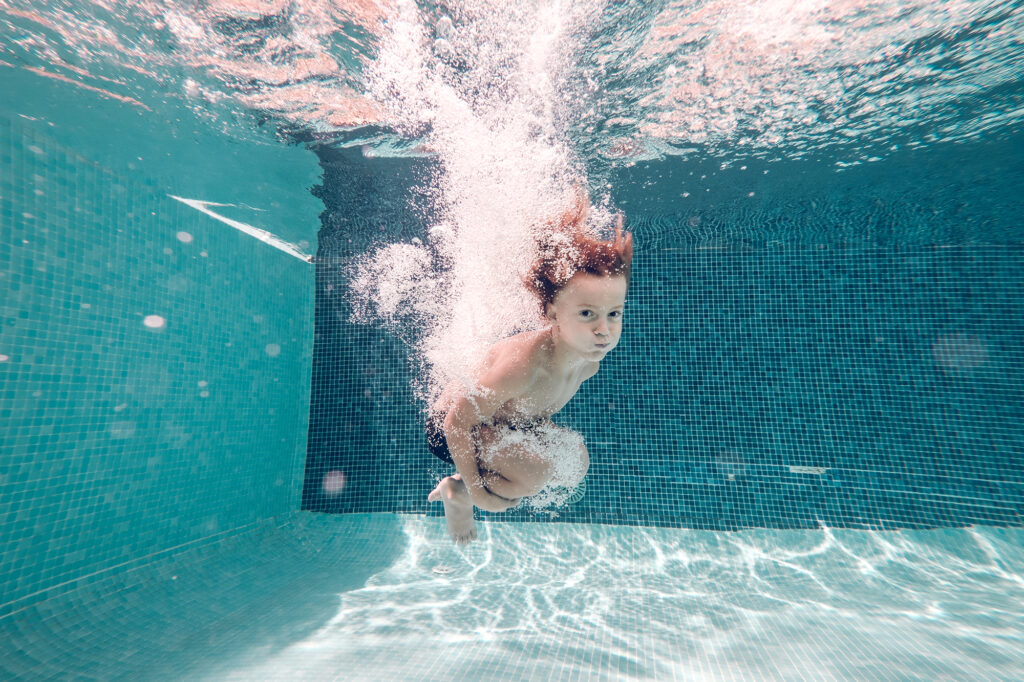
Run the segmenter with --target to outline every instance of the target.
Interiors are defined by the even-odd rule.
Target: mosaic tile
[[[310,358],[311,317],[294,314],[311,306],[310,267],[180,204],[140,180],[126,178],[63,147],[30,124],[0,117],[0,211],[4,239],[0,240],[0,356],[0,490],[0,557],[0,617],[37,600],[135,566],[162,552],[225,535],[297,507],[308,420],[308,385]]]
[[[937,181],[916,184],[912,198],[899,186],[875,185],[897,171],[865,171],[865,177],[823,175],[811,199],[761,198],[754,208],[708,202],[654,216],[629,192],[671,176],[671,160],[616,177],[638,243],[621,344],[554,421],[584,434],[592,458],[586,493],[578,503],[543,512],[513,509],[500,519],[651,525],[729,530],[756,527],[918,528],[1021,523],[1020,493],[1024,446],[1024,298],[1024,236],[1013,221],[992,222],[990,192],[1001,189],[1007,213],[1020,201],[1006,189],[1022,172],[1009,166],[1004,177],[980,179],[972,190],[969,170],[984,162],[972,158]],[[424,499],[437,480],[450,471],[425,449],[423,405],[413,404],[408,347],[392,330],[352,323],[345,293],[345,266],[379,243],[407,242],[426,233],[423,212],[410,210],[412,190],[430,170],[426,161],[367,162],[351,151],[320,151],[325,173],[320,195],[327,205],[320,242],[310,441],[302,508],[323,512],[442,512]],[[323,490],[327,475],[346,481],[347,488]]]

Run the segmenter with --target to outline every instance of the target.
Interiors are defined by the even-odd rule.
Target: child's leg
[[[486,487],[494,494],[509,499],[530,496],[540,491],[549,480],[552,467],[550,460],[544,453],[537,453],[520,444],[504,445],[500,443],[498,430],[488,426],[481,426],[478,431],[477,452],[477,463]]]
[[[525,496],[524,487],[499,473],[490,470],[484,465],[478,461],[478,466],[485,488],[494,495],[504,498],[508,500],[513,500]]]
[[[573,479],[560,481],[559,485],[578,485],[589,469],[589,454],[581,436],[574,431],[550,424],[542,428],[543,434],[540,438],[522,440],[514,444],[501,442],[501,432],[491,427],[480,427],[477,443],[477,461],[486,485],[494,494],[510,499],[535,495],[550,482],[554,471],[554,458],[558,459],[563,469],[563,476]],[[564,470],[567,465],[572,471],[571,475]],[[571,463],[564,460],[568,457],[574,459]],[[491,479],[486,478],[485,471],[491,475]]]
[[[477,538],[475,521],[473,515],[473,505],[468,491],[460,476],[457,474],[443,479],[433,491],[428,495],[428,501],[442,501],[449,532],[453,540],[458,544],[465,544]]]

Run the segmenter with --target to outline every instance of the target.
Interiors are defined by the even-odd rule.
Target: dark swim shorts
[[[431,415],[426,422],[426,431],[428,447],[434,456],[447,463],[454,464],[443,430],[443,425],[447,413],[441,413],[436,415]],[[512,430],[530,430],[545,422],[547,418],[535,418],[537,419],[516,423],[502,423]]]
[[[454,463],[448,448],[446,439],[443,430],[443,423],[447,413],[442,413],[439,415],[431,415],[426,422],[426,430],[428,447],[434,456],[443,461],[452,464]]]

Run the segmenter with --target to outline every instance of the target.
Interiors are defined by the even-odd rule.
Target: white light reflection
[[[234,204],[228,204],[184,198],[173,195],[168,196],[232,227],[305,262],[312,262],[312,256],[301,251],[298,246],[288,243],[269,232],[223,216],[210,209],[209,206],[234,206]]]
[[[407,550],[391,565],[371,577],[363,587],[339,595],[338,613],[309,637],[231,674],[228,679],[269,679],[291,670],[297,679],[432,679],[444,672],[481,679],[558,679],[570,673],[577,679],[603,679],[613,665],[619,679],[777,679],[783,669],[805,679],[832,679],[837,670],[857,670],[862,678],[883,678],[912,652],[927,656],[924,672],[965,671],[981,664],[980,677],[1005,664],[1024,664],[1024,657],[1006,644],[1009,631],[1021,632],[1022,616],[1012,605],[1024,601],[1024,585],[1009,565],[1020,565],[1019,531],[1001,528],[943,529],[931,531],[797,530],[754,529],[732,532],[562,524],[482,523],[481,541],[462,548],[451,544],[441,519],[400,514]],[[937,640],[958,642],[957,646],[936,651]],[[999,656],[985,663],[985,655],[998,651]]]

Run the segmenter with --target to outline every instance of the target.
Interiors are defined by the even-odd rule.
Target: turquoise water
[[[563,508],[480,516],[481,541],[457,549],[425,495],[445,471],[425,450],[409,349],[415,325],[353,322],[348,264],[381,244],[411,245],[434,228],[425,184],[443,151],[428,128],[389,129],[365,77],[398,22],[373,5],[140,3],[113,14],[101,3],[9,3],[0,8],[0,676],[6,679],[602,680],[1019,679],[1024,677],[1022,566],[1024,334],[1018,9],[985,2],[772,7],[747,3],[639,4],[569,3],[536,21],[537,51],[550,25],[569,25],[573,50],[516,80],[564,105],[523,110],[563,134],[597,195],[626,213],[639,248],[624,344],[560,416],[586,437],[593,461],[585,490]],[[430,52],[418,53],[456,94],[504,92],[510,51],[533,18],[528,4],[493,15],[422,5]],[[450,46],[492,45],[495,63],[457,63]],[[487,42],[489,21],[510,30]],[[421,87],[423,109],[442,101]]]
[[[295,508],[303,463],[308,387],[290,377],[309,376],[311,315],[294,315],[294,309],[310,309],[309,264],[179,203],[155,180],[120,174],[65,147],[26,120],[5,117],[0,123],[5,173],[0,190],[4,218],[2,335],[3,493],[3,615],[114,570],[128,570],[161,553],[209,541]],[[254,288],[269,292],[265,299],[252,296]]]
[[[751,530],[734,533],[599,525],[487,523],[480,542],[463,551],[451,546],[441,525],[420,515],[370,514],[322,515],[299,511],[210,547],[178,553],[84,590],[44,602],[6,620],[0,654],[7,676],[20,679],[361,680],[692,680],[756,679],[873,680],[1014,680],[1024,671],[1021,649],[1022,549],[1020,528],[982,528],[876,532],[824,528],[818,531]]]

